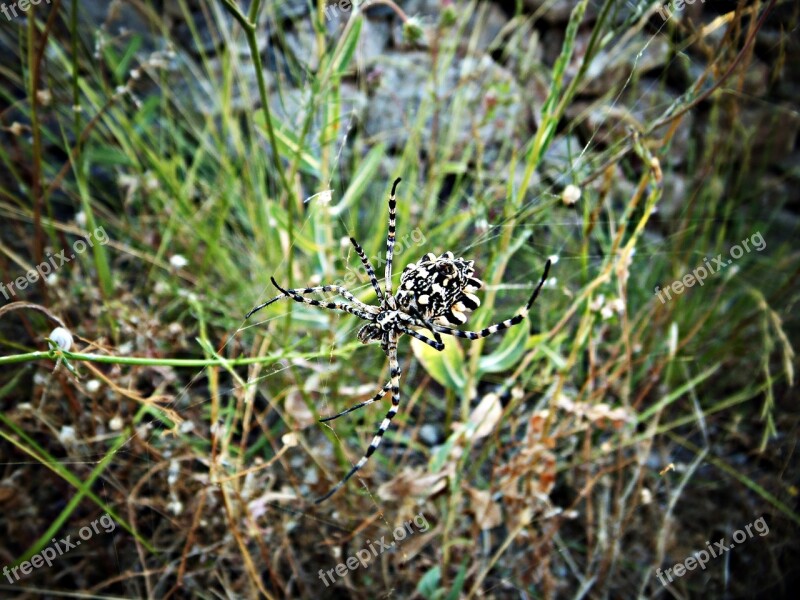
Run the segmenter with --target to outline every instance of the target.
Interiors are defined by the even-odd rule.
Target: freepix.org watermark
[[[331,2],[326,4],[324,11],[326,20],[330,20],[333,18],[338,18],[351,11],[354,6],[357,7],[366,0],[334,0]]]
[[[5,3],[0,4],[0,11],[9,21],[19,16],[17,10],[23,12],[27,12],[32,5],[38,5],[43,1],[41,0],[18,0],[18,2],[8,5]],[[44,0],[48,4],[50,4],[51,0]]]
[[[335,574],[342,578],[360,566],[366,568],[370,562],[384,552],[396,546],[396,542],[404,540],[407,536],[416,533],[411,520],[394,529],[392,533],[395,540],[387,544],[384,535],[378,540],[366,542],[368,547],[359,550],[352,556],[348,557],[344,563],[339,563],[334,568],[327,571],[319,569],[319,577],[329,588],[328,576],[331,583],[336,581]],[[431,527],[423,515],[419,513],[413,518],[413,525],[416,525],[416,531],[422,533],[426,532]]]
[[[67,257],[67,250],[63,250],[54,255],[47,253],[47,259],[34,268],[29,270],[26,274],[7,283],[0,282],[0,292],[7,301],[16,296],[17,290],[25,290],[29,284],[35,284],[40,278],[43,278],[59,269],[60,267],[74,259],[78,255],[86,251],[87,247],[93,247],[95,242],[104,245],[108,243],[109,238],[102,226],[94,230],[87,240],[77,239],[72,246],[72,253]]]
[[[112,518],[106,513],[86,526],[82,527],[78,532],[79,539],[73,542],[70,534],[61,540],[52,539],[52,544],[31,557],[29,561],[25,561],[14,567],[3,566],[2,573],[12,584],[20,580],[20,572],[24,575],[29,575],[32,571],[45,565],[51,567],[54,560],[80,545],[82,541],[86,541],[101,532],[99,525],[106,534],[115,530],[116,524]]]
[[[656,575],[663,586],[667,585],[664,576],[668,579],[670,583],[674,581],[673,576],[678,578],[700,566],[702,570],[706,570],[706,564],[713,558],[717,558],[726,552],[741,544],[750,538],[754,537],[753,529],[762,537],[769,533],[769,528],[763,516],[751,523],[745,526],[743,530],[737,530],[732,535],[732,541],[726,545],[724,537],[713,545],[706,540],[706,549],[695,552],[683,561],[678,563],[662,572],[660,568],[656,570]]]
[[[748,239],[742,240],[741,245],[734,245],[730,250],[730,258],[726,261],[721,253],[713,258],[713,267],[708,258],[704,258],[704,265],[700,265],[689,274],[685,275],[682,279],[673,281],[670,285],[663,289],[659,286],[655,286],[655,293],[663,304],[672,299],[670,290],[676,294],[681,294],[685,288],[693,287],[698,282],[700,286],[704,286],[704,281],[709,275],[717,273],[732,263],[734,259],[738,259],[746,252],[751,252],[750,243],[759,252],[767,246],[759,230]]]

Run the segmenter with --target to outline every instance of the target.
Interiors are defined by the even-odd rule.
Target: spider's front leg
[[[245,319],[249,318],[251,315],[276,301],[287,297],[297,302],[311,305],[331,310],[339,310],[344,311],[369,321],[373,319],[372,315],[375,311],[374,307],[366,305],[353,296],[348,290],[336,285],[326,285],[309,288],[293,289],[286,290],[279,286],[272,276],[270,281],[282,294],[254,308],[246,314]],[[320,301],[310,298],[305,298],[301,295],[319,292],[332,292],[338,293],[355,304],[357,308],[340,302]]]

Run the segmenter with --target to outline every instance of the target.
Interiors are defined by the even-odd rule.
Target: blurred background
[[[0,598],[188,598],[737,598],[790,596],[799,563],[797,344],[800,82],[797,2],[550,0],[459,1],[189,0],[5,0],[0,18]],[[379,302],[349,239],[357,238],[383,281],[389,190],[399,176],[394,287],[404,266],[431,252],[475,260],[482,304],[462,329],[476,330],[512,316],[529,298],[549,257],[550,275],[524,324],[478,342],[448,337],[442,353],[404,336],[399,346],[402,375],[399,413],[367,466],[330,500],[314,505],[362,456],[391,403],[386,399],[324,424],[318,422],[372,396],[389,377],[381,347],[357,342],[358,318],[282,300],[244,320],[247,311],[277,294],[270,277],[286,288],[342,284],[365,303]]]

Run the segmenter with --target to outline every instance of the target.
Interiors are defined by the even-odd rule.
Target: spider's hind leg
[[[398,412],[400,397],[399,392],[400,370],[397,358],[397,343],[396,338],[390,341],[389,348],[390,372],[391,379],[389,383],[392,396],[392,405],[386,415],[373,438],[371,443],[363,457],[354,465],[344,478],[332,488],[323,496],[315,501],[317,505],[329,498],[345,485],[352,476],[366,464],[372,454],[376,451],[382,440],[383,435],[389,427],[393,418]]]
[[[391,387],[391,380],[384,385],[382,389],[377,392],[375,396],[370,399],[357,404],[335,415],[319,419],[319,422],[327,422],[338,418],[360,408],[371,404],[383,398]]]

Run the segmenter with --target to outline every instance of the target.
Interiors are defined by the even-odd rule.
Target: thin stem
[[[283,189],[287,195],[288,229],[287,233],[290,241],[293,240],[293,233],[294,211],[296,199],[280,161],[279,150],[273,127],[261,60],[257,42],[256,31],[257,18],[261,0],[253,0],[250,10],[249,17],[244,15],[232,0],[222,0],[223,4],[242,27],[245,33],[254,65],[262,111],[272,152],[273,169],[278,175]],[[287,262],[287,284],[292,288],[293,254],[288,251]],[[291,318],[291,310],[287,314],[287,329]]]
[[[76,353],[60,350],[50,350],[48,351],[39,351],[0,357],[0,365],[13,364],[44,359],[55,360],[61,358],[69,360],[111,364],[145,365],[156,366],[189,367],[196,368],[226,365],[231,367],[254,364],[267,364],[276,363],[286,359],[304,358],[308,359],[318,357],[320,353],[304,353],[288,354],[280,356],[268,356],[231,359],[161,359],[141,357],[126,357],[92,354]],[[325,350],[324,355],[346,355],[347,351],[359,347],[361,344],[354,343],[333,351]]]

